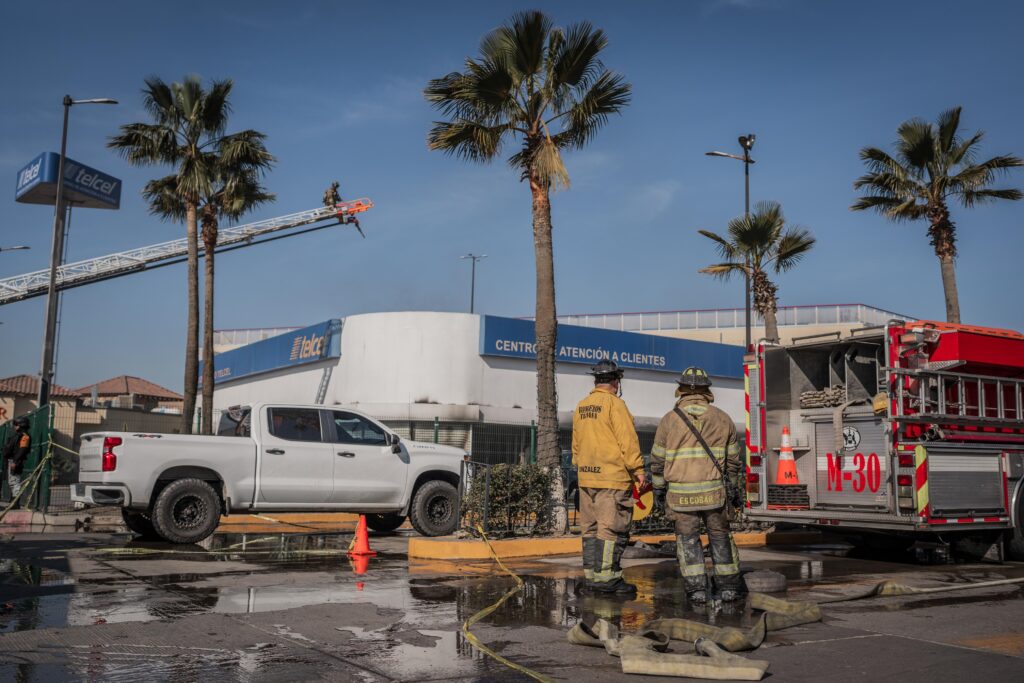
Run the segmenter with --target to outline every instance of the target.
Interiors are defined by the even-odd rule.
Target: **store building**
[[[493,432],[503,426],[528,427],[536,417],[536,374],[533,321],[458,313],[398,312],[363,314],[327,321],[215,355],[215,410],[262,401],[339,405],[361,410],[421,440],[428,435],[480,452],[484,441],[502,441]],[[744,421],[742,349],[736,346],[630,332],[559,325],[557,378],[559,421],[567,429],[574,405],[594,387],[588,369],[601,358],[610,357],[626,370],[623,394],[645,442],[650,440],[658,421],[674,404],[675,377],[690,364],[706,368],[713,379],[717,403],[741,426]],[[499,457],[509,446],[494,446],[489,457]]]

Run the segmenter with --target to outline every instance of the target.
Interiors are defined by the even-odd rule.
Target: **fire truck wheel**
[[[1024,561],[1024,490],[1018,496],[1014,526],[1007,548],[1010,558],[1019,561]]]

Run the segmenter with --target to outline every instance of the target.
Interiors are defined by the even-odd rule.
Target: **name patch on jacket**
[[[579,471],[587,473],[600,474],[602,470],[600,466],[579,466]]]
[[[595,419],[599,417],[602,411],[602,406],[598,405],[585,405],[583,406],[579,406],[578,411],[579,419]]]

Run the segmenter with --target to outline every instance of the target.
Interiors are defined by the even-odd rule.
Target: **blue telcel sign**
[[[266,339],[215,355],[214,360],[214,383],[219,384],[244,377],[288,367],[302,365],[340,356],[340,344],[342,320],[332,319],[321,323]]]
[[[64,182],[65,200],[73,207],[112,209],[119,209],[122,184],[121,180],[66,157],[64,172]],[[17,202],[50,205],[55,205],[60,154],[47,152],[38,156],[18,171],[15,198]]]
[[[673,373],[678,373],[688,366],[700,366],[713,376],[739,378],[743,376],[743,349],[737,346],[654,335],[559,324],[558,330],[556,358],[558,362],[592,365],[604,358],[612,359],[621,367]],[[535,358],[535,334],[533,321],[481,315],[480,354],[484,356],[498,356],[518,358]]]

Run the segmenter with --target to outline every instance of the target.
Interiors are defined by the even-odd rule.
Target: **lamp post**
[[[475,270],[477,261],[488,257],[485,255],[475,255],[470,253],[459,258],[462,260],[468,259],[472,259],[471,282],[471,288],[470,313],[474,313],[475,303]]]
[[[48,404],[50,386],[52,382],[54,346],[59,293],[56,286],[57,271],[62,261],[64,237],[64,172],[66,152],[69,110],[72,105],[83,104],[117,104],[116,100],[107,98],[85,99],[76,100],[65,94],[63,101],[64,110],[60,156],[59,160],[52,245],[42,359],[38,397],[38,407]]]
[[[0,246],[0,252],[8,251],[21,250],[27,250],[31,248],[29,246],[21,245],[5,247]]]
[[[739,137],[738,141],[743,150],[743,157],[719,151],[706,152],[706,156],[724,157],[738,160],[744,163],[745,209],[744,217],[749,219],[750,207],[749,176],[749,166],[756,162],[749,155],[756,138],[754,133]],[[745,348],[748,352],[751,347],[751,285],[748,262],[748,268],[744,271],[745,289],[744,307],[745,311]]]

